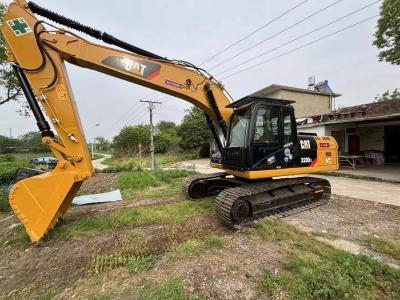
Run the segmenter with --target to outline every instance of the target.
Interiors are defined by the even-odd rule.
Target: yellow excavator
[[[249,96],[234,102],[220,82],[203,69],[185,61],[165,58],[127,43],[106,33],[79,23],[31,2],[15,0],[9,6],[1,30],[7,44],[8,56],[42,136],[42,142],[48,145],[59,163],[51,172],[37,175],[27,173],[14,184],[9,194],[9,203],[16,215],[24,226],[32,242],[39,241],[46,233],[69,208],[83,181],[89,179],[94,172],[78,113],[64,64],[65,61],[77,66],[94,70],[188,101],[202,110],[214,138],[218,151],[211,156],[211,166],[224,171],[216,174],[190,177],[184,184],[183,191],[189,199],[196,199],[216,195],[216,215],[223,222],[231,226],[240,225],[269,214],[277,214],[320,202],[330,196],[330,185],[327,180],[314,177],[295,177],[271,179],[275,177],[338,170],[337,142],[331,137],[321,137],[310,134],[298,134],[292,101]],[[113,46],[106,46],[93,43],[75,33],[80,32]],[[45,19],[66,27],[61,29]]]

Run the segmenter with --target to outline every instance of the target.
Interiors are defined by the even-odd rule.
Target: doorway
[[[385,162],[394,163],[400,163],[400,125],[392,125],[388,126],[385,126]]]
[[[358,135],[349,135],[348,137],[349,155],[358,155],[360,151],[360,139]]]

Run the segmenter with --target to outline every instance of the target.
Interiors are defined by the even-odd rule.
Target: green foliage
[[[120,189],[138,189],[142,190],[149,187],[157,187],[165,183],[170,183],[174,182],[178,178],[186,177],[190,174],[186,171],[182,170],[159,170],[161,171],[150,172],[152,171],[129,172],[123,173],[119,176],[119,180],[118,185]]]
[[[205,154],[206,157],[209,153],[209,147],[211,139],[211,134],[209,130],[205,119],[204,114],[199,108],[194,107],[188,111],[178,129],[178,135],[181,139],[180,146],[184,149],[196,149],[199,154]]]
[[[120,174],[118,186],[122,191],[123,199],[131,199],[156,198],[163,198],[181,194],[181,184],[184,178],[191,174],[191,173],[181,170],[163,170],[153,172],[149,171],[127,172]]]
[[[102,137],[96,137],[95,140],[95,144],[96,152],[107,153],[109,152],[111,148],[111,144],[106,138]]]
[[[39,132],[29,132],[24,134],[19,137],[19,145],[21,148],[28,149],[30,153],[31,152],[37,153],[40,152],[45,152],[49,151],[49,149],[47,145],[42,143],[41,139],[43,138]]]
[[[134,275],[142,271],[151,269],[154,266],[155,260],[154,256],[150,255],[146,256],[139,257],[133,258],[132,258],[127,262],[128,271],[130,275]]]
[[[10,138],[0,135],[0,153],[10,153],[15,152],[18,146],[19,148],[20,143],[18,139]]]
[[[148,300],[187,300],[202,299],[202,297],[195,295],[190,296],[185,294],[184,290],[184,286],[182,280],[178,278],[172,278],[162,284],[148,284],[142,288],[141,293],[141,298]]]
[[[10,207],[6,194],[6,186],[0,186],[0,212],[9,212],[11,208]]]
[[[380,49],[379,57],[380,61],[390,62],[391,64],[400,65],[400,5],[399,0],[384,0],[381,6],[380,13],[380,17],[378,21],[377,29],[375,35],[375,39],[373,43],[376,46]]]
[[[54,288],[51,288],[49,289],[38,297],[37,299],[40,300],[50,300],[54,298],[60,291],[58,289]]]
[[[396,100],[400,99],[400,88],[397,88],[392,91],[393,92],[387,91],[385,92],[381,95],[378,94],[375,98],[376,103],[377,102],[380,102],[390,100]]]
[[[385,254],[394,258],[398,260],[400,260],[400,236],[387,236],[389,235],[378,237],[369,235],[364,237],[363,236],[362,240],[369,248],[376,252]]]
[[[264,239],[291,245],[288,259],[284,262],[284,269],[276,273],[270,270],[266,270],[260,288],[272,296],[283,292],[293,299],[371,299],[384,298],[393,299],[400,296],[400,286],[396,285],[400,278],[400,270],[395,269],[368,256],[362,255],[357,256],[344,251],[338,250],[317,241],[310,235],[299,231],[288,225],[278,221],[267,221],[259,225],[256,233]]]
[[[162,205],[154,207],[143,207],[127,209],[121,209],[105,215],[93,217],[86,217],[76,221],[67,225],[56,227],[49,235],[50,237],[69,238],[83,234],[93,234],[109,230],[121,228],[132,228],[136,226],[158,224],[178,224],[194,216],[209,212],[213,209],[213,200],[205,200],[200,202],[184,201],[173,204]]]
[[[177,133],[177,127],[175,123],[173,122],[165,121],[161,121],[157,124],[156,128],[155,143],[155,152],[158,153],[164,153],[172,150],[178,147],[180,142],[180,139]]]
[[[18,81],[15,76],[11,66],[8,62],[7,57],[7,52],[5,40],[2,34],[0,32],[0,87],[4,90],[3,97],[0,97],[0,105],[5,103],[11,100],[20,100],[20,96],[23,94],[20,87]],[[0,24],[4,24],[3,23],[4,16],[7,10],[7,5],[0,1]],[[20,102],[21,106],[21,113],[28,115],[28,108],[26,104]]]
[[[119,155],[133,155],[138,153],[139,149],[139,144],[141,144],[143,148],[142,149],[148,148],[150,143],[150,129],[148,125],[138,125],[134,126],[127,126],[123,128],[118,135],[114,137],[113,141],[113,145],[115,152]]]
[[[11,183],[13,179],[15,171],[19,168],[25,167],[29,166],[29,163],[19,160],[14,161],[2,162],[0,164],[0,185],[7,185]]]
[[[224,243],[223,239],[219,236],[215,235],[210,235],[205,241],[205,245],[207,249],[221,249],[224,247]]]
[[[219,250],[224,247],[224,243],[223,239],[219,236],[215,235],[211,235],[203,241],[195,239],[190,239],[183,243],[181,243],[172,248],[168,254],[169,258],[180,258],[187,255],[194,254],[201,254],[208,250]]]

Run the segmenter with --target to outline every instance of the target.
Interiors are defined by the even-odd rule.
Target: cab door
[[[281,107],[273,105],[262,105],[255,108],[253,121],[252,124],[253,135],[251,135],[252,139],[250,143],[250,161],[252,161],[252,169],[266,169],[266,166],[275,166],[280,159],[279,150],[282,150],[281,125]]]

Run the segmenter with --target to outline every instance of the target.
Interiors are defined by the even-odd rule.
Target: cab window
[[[228,147],[245,147],[247,133],[249,121],[249,111],[247,111],[243,113],[235,113],[232,118],[231,125],[231,130],[229,140],[227,144]]]
[[[259,108],[256,115],[255,124],[254,143],[260,143],[275,144],[279,143],[279,131],[278,124],[280,109],[275,107],[270,107],[266,108]]]
[[[286,109],[283,110],[283,115],[284,133],[284,143],[285,145],[293,141],[293,130],[291,114],[290,110]]]

